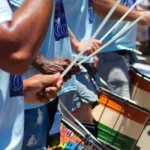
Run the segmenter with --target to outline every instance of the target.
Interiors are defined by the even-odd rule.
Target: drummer
[[[111,89],[117,94],[121,96],[127,97],[130,98],[129,80],[129,76],[128,65],[133,63],[137,60],[134,53],[132,53],[132,50],[136,48],[136,39],[137,25],[135,25],[129,30],[108,46],[104,49],[103,49],[101,53],[98,54],[99,60],[97,68],[98,68],[100,77],[106,81]],[[145,26],[150,26],[150,11],[143,11],[139,10],[135,9],[131,11],[127,17],[126,16],[125,21],[122,21],[109,35],[103,42],[104,43],[105,43],[110,40],[114,36],[130,21],[132,22],[145,12],[147,12],[146,13],[145,17],[140,20],[138,24]],[[136,1],[132,0],[122,0],[112,15],[110,20],[108,21],[103,29],[99,34],[97,38],[101,39],[104,35],[129,9],[133,4]],[[115,3],[115,1],[113,0],[94,0],[94,9],[98,15],[97,14],[95,20],[94,24],[96,25],[96,29],[98,26],[102,21],[107,13],[108,13]]]
[[[40,46],[40,44],[35,44],[43,40],[44,34],[45,29],[46,31],[46,25],[51,14],[52,5],[52,1],[46,0],[40,1],[42,0],[32,1],[26,1],[23,7],[21,7],[13,16],[11,9],[7,0],[0,0],[0,47],[1,51],[0,58],[0,116],[0,149],[2,150],[6,149],[15,150],[21,150],[22,144],[24,125],[24,97],[26,102],[35,103],[41,103],[44,99],[44,102],[48,100],[42,96],[42,98],[37,94],[44,88],[50,86],[49,88],[46,88],[46,91],[51,91],[46,93],[52,98],[56,95],[57,90],[59,90],[62,83],[60,80],[60,75],[38,75],[34,76],[29,79],[22,81],[21,75],[14,75],[17,74],[21,74],[25,72],[29,66],[33,58]],[[37,18],[42,20],[36,24]],[[29,32],[32,36],[27,36]],[[34,7],[31,11],[31,8],[34,4]],[[36,36],[38,33],[40,36]],[[30,100],[32,96],[32,102]],[[27,19],[22,19],[22,17],[25,18]],[[50,95],[53,94],[53,96]]]
[[[70,40],[66,22],[65,13],[63,7],[63,1],[59,0],[55,1],[54,8],[56,7],[57,8],[61,7],[60,12],[61,15],[59,17],[59,9],[53,9],[53,15],[51,21],[51,23],[44,42],[41,49],[42,54],[39,53],[33,63],[34,69],[33,66],[25,76],[26,77],[30,76],[39,72],[36,69],[45,74],[53,74],[57,72],[58,72],[62,73],[65,69],[71,62],[72,56],[71,46],[69,40]],[[25,120],[26,124],[25,125],[25,132],[23,144],[23,149],[34,149],[38,148],[42,149],[46,147],[46,139],[47,131],[48,117],[47,108],[44,104],[44,106],[36,105],[26,105],[26,109],[25,114],[26,115]],[[66,82],[61,91],[59,94],[59,99],[61,100],[65,100],[68,106],[72,106],[72,101],[71,99],[74,94],[76,89],[75,78],[75,76],[71,77],[71,75],[79,72],[79,69],[77,65],[75,65],[66,76],[65,79],[67,79],[72,78]],[[18,6],[18,1],[12,0],[11,2],[14,6]],[[80,49],[83,44],[82,43],[81,45],[79,41],[78,43],[80,45],[76,47]],[[60,30],[63,25],[63,29],[62,32],[59,32],[58,27]],[[67,57],[71,59],[63,58],[61,57]],[[59,120],[57,117],[57,121]],[[53,59],[56,58],[58,59]]]

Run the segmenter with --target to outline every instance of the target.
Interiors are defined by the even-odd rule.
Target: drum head
[[[132,65],[132,68],[141,74],[145,76],[150,79],[150,65],[138,63],[136,63]]]

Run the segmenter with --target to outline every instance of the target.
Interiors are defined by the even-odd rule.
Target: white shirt
[[[22,142],[23,138],[24,124],[24,102],[23,98],[22,81],[20,76],[15,75],[11,75],[8,73],[0,69],[0,150],[21,150]],[[7,22],[5,21],[10,21],[12,18],[12,12],[7,0],[0,0],[0,23]],[[1,51],[3,51],[2,48]]]

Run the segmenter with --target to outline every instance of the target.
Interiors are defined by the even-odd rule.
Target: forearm
[[[104,16],[108,15],[107,14],[114,5],[116,1],[117,0],[94,0],[94,8],[95,12],[96,12],[101,15]],[[117,19],[117,20],[121,18],[129,9],[129,8],[123,5],[119,4],[115,11],[114,12],[111,17],[113,19]],[[129,21],[133,21],[138,18],[141,14],[141,11],[136,10],[132,10],[129,14],[124,20]]]
[[[15,66],[19,60],[23,60],[28,66],[32,61],[37,51],[40,47],[45,35],[48,28],[50,18],[52,10],[53,4],[53,0],[26,0],[25,2],[14,14],[11,22],[0,24],[0,49],[5,51],[1,51],[0,60],[2,62],[6,61],[4,62],[10,63]],[[4,69],[8,67],[6,63],[0,63],[0,68]]]
[[[76,50],[79,42],[76,38],[74,34],[68,26],[68,32],[70,37],[70,41],[72,49],[74,52],[78,53]]]
[[[32,63],[33,68],[34,67],[43,74],[47,74],[46,73],[44,70],[43,66],[47,64],[48,62],[48,60],[39,52],[38,52],[35,57],[34,61]]]

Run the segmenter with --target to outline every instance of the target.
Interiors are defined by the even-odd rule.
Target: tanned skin
[[[101,15],[103,16],[107,16],[106,15],[110,10],[113,6],[115,4],[116,0],[93,0],[94,4],[94,8],[95,12],[96,12]],[[125,19],[127,21],[133,21],[135,20],[145,12],[146,13],[145,17],[140,20],[139,23],[141,25],[146,26],[150,26],[150,11],[142,10],[144,11],[138,10],[132,10],[127,16]],[[111,17],[113,19],[117,19],[117,20],[121,18],[129,9],[129,8],[123,5],[119,4],[115,11],[114,12]]]
[[[1,52],[0,57],[0,68],[8,72],[15,74],[21,74],[27,71],[27,70],[34,58],[42,43],[48,28],[50,18],[52,13],[53,1],[54,0],[25,0],[24,4],[15,12],[11,21],[0,24],[0,48]]]
[[[66,69],[71,62],[71,60],[67,58],[58,58],[52,59],[50,60],[46,58],[40,53],[38,53],[32,64],[35,68],[39,70],[42,74],[48,74],[61,73]],[[69,33],[71,46],[72,48],[76,53],[80,53],[80,52],[88,41],[89,40],[87,40],[80,42],[78,41],[73,33],[69,27],[68,26],[68,31]],[[94,39],[92,43],[87,49],[85,53],[87,55],[92,53],[96,50],[101,46],[101,44],[99,40]],[[78,67],[77,63],[76,63],[67,74],[64,79],[64,81],[65,81],[71,78],[71,74],[72,75],[76,74],[80,72],[79,65]]]

